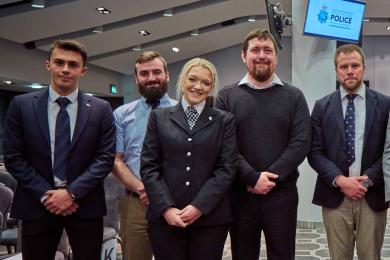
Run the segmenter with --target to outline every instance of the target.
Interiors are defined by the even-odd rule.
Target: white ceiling
[[[108,69],[125,74],[131,74],[135,58],[139,55],[139,51],[133,51],[132,47],[139,45],[146,49],[159,51],[170,63],[196,56],[241,43],[243,37],[252,29],[261,27],[267,28],[265,0],[131,0],[70,0],[64,1],[52,0],[50,6],[42,9],[32,9],[30,1],[22,1],[0,0],[0,37],[9,40],[22,44],[29,43],[41,50],[47,51],[52,41],[58,38],[70,38],[78,40],[86,44],[90,58],[90,63]],[[390,10],[390,0],[372,0],[367,2],[365,17],[378,18],[375,22],[364,23],[363,35],[390,35],[390,31],[385,31],[385,26],[389,24]],[[271,0],[271,2],[281,2],[286,14],[291,14],[291,0]],[[104,15],[98,14],[95,9],[102,6],[110,10],[112,14]],[[163,10],[173,7],[174,17],[162,17]],[[93,28],[98,26],[103,26],[105,32],[98,34],[92,32]],[[190,31],[201,28],[199,36],[195,37],[190,36]],[[254,15],[259,19],[253,23],[247,22],[247,17]],[[145,37],[137,32],[142,29],[148,30],[151,34]],[[234,19],[234,24],[224,26],[220,23]],[[175,53],[170,50],[174,46],[180,48],[180,53]],[[290,29],[284,35],[291,35]]]

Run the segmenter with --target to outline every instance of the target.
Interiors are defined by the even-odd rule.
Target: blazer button
[[[190,184],[190,182],[188,181],[184,184],[187,186],[191,185]]]
[[[190,167],[186,167],[186,171],[189,172],[191,168]]]
[[[191,156],[191,152],[187,152],[187,156],[190,157]]]
[[[187,139],[189,143],[190,142],[192,141],[192,138],[189,138]]]

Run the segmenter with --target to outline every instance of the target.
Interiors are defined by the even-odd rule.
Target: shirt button
[[[189,138],[187,139],[189,143],[190,142],[192,141],[192,138]]]
[[[191,185],[189,184],[191,183],[187,181],[185,184],[187,186]]]
[[[187,155],[188,157],[191,156],[191,152],[187,152]]]
[[[186,167],[186,171],[189,172],[190,171],[190,167]]]

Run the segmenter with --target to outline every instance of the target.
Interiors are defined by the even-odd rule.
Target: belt
[[[140,197],[139,194],[128,189],[125,189],[125,192],[126,194],[136,198],[139,198]]]

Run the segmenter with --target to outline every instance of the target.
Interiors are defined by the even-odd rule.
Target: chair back
[[[2,225],[5,225],[6,220],[8,216],[12,202],[13,196],[13,191],[9,188],[3,184],[0,183],[0,211],[2,215]]]
[[[112,174],[111,172],[104,180],[105,198],[107,209],[107,215],[103,217],[104,226],[106,227],[110,227],[116,230],[117,231],[119,230],[118,223],[118,203],[120,198],[124,193],[124,188]]]
[[[16,188],[17,184],[17,182],[14,178],[10,173],[4,171],[0,171],[0,183],[2,183],[12,190],[14,192]]]

